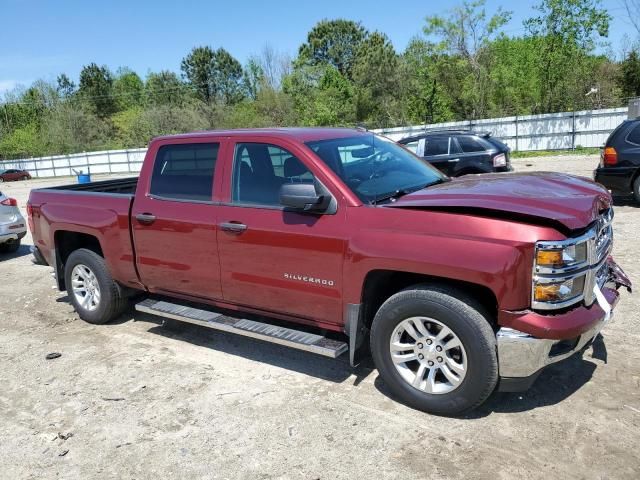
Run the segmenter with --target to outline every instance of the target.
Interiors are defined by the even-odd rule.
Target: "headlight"
[[[579,298],[583,294],[586,274],[581,275],[581,276],[566,280],[548,282],[538,280],[534,281],[533,298],[534,302],[543,302],[553,304],[564,303]]]
[[[587,261],[587,243],[583,242],[579,244],[559,245],[544,245],[541,241],[536,248],[536,267],[552,269],[561,269],[582,264]]]
[[[567,307],[583,299],[587,272],[589,264],[588,243],[588,236],[561,241],[542,241],[536,243],[535,250],[532,292],[532,307],[536,309],[554,309]]]

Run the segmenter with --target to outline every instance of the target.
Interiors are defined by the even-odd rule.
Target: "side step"
[[[246,336],[334,358],[349,350],[347,343],[327,338],[319,335],[245,319],[235,318],[211,311],[191,307],[153,299],[147,299],[135,305],[137,311],[153,314],[159,316],[203,326],[227,332]]]

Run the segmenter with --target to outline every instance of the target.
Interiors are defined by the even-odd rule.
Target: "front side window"
[[[219,143],[196,143],[192,144],[168,145],[160,147],[157,154],[151,181],[150,194],[160,198],[192,201],[211,201],[215,166],[219,149]]]
[[[279,197],[280,189],[285,183],[314,183],[314,176],[304,164],[295,156],[283,148],[263,143],[240,143],[236,145],[234,158],[232,198],[234,203],[276,206],[280,205]]]
[[[372,134],[352,137],[313,141],[306,144],[328,167],[332,169],[363,202],[372,204],[382,201],[447,180],[445,176],[427,163],[390,140]]]

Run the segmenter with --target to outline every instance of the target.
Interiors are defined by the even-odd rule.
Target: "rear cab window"
[[[150,189],[151,196],[161,199],[188,201],[212,201],[214,173],[220,145],[220,143],[199,143],[164,145],[160,147],[157,153],[152,174]]]

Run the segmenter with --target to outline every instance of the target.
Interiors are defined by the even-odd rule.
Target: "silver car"
[[[6,196],[0,191],[0,254],[16,252],[19,249],[21,240],[27,234],[27,228],[26,221],[18,209],[16,200]]]

